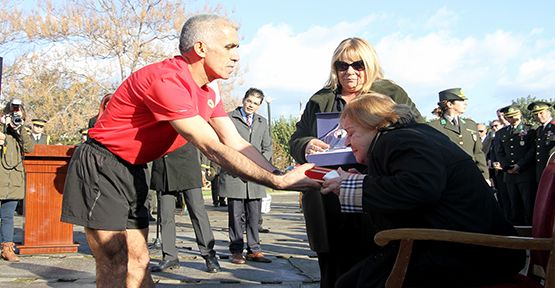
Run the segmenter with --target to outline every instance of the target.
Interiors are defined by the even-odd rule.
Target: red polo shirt
[[[216,117],[226,117],[222,102],[209,86],[198,87],[192,78],[186,62],[180,55],[157,63],[151,64],[137,71],[128,77],[115,92],[101,117],[89,131],[90,137],[103,144],[110,151],[121,158],[133,164],[142,164],[155,160],[185,144],[186,140],[178,134],[168,121],[187,118],[199,115],[206,120]]]

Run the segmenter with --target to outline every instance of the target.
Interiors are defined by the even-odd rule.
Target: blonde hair
[[[373,46],[365,40],[357,37],[343,39],[334,52],[330,63],[331,67],[329,78],[324,87],[334,90],[340,88],[340,85],[334,63],[341,59],[349,59],[357,62],[359,58],[364,62],[366,77],[365,84],[364,82],[360,94],[369,92],[373,82],[378,79],[384,79],[383,71],[376,52]]]
[[[371,92],[358,97],[345,106],[345,108],[341,115],[341,120],[347,118],[358,125],[366,129],[379,129],[391,126],[397,123],[402,123],[402,124],[414,121],[414,117],[410,110],[409,106],[402,104],[397,104],[389,97],[379,93]]]

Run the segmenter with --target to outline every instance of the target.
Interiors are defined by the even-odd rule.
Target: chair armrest
[[[423,240],[442,241],[469,244],[493,247],[513,249],[549,250],[553,248],[552,238],[538,238],[530,237],[504,236],[478,233],[455,231],[451,230],[433,229],[408,228],[395,229],[385,230],[377,233],[374,238],[375,242],[381,246],[387,245],[390,241],[399,240]]]
[[[532,226],[514,226],[515,230],[516,229],[518,236],[522,236],[531,237],[532,235]]]

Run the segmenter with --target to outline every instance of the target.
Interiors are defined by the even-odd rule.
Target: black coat
[[[536,129],[535,146],[535,155],[536,177],[536,181],[539,183],[540,178],[543,171],[547,164],[550,154],[552,153],[555,146],[555,120],[553,120],[545,126],[546,127],[541,126]]]
[[[529,124],[521,123],[515,128],[513,128],[509,125],[501,129],[497,132],[496,139],[499,145],[495,145],[497,159],[499,160],[504,171],[510,170],[511,165],[518,164],[520,168],[518,173],[514,174],[505,173],[504,181],[508,184],[513,184],[534,181],[536,171],[534,158],[535,150],[534,145],[535,131]]]
[[[513,226],[506,221],[491,191],[471,157],[447,137],[433,128],[423,124],[410,124],[406,127],[382,131],[373,142],[368,153],[368,176],[364,178],[363,191],[363,210],[371,215],[378,231],[389,228],[408,228],[412,227],[446,229],[503,235],[517,235]],[[516,274],[523,267],[525,255],[519,251],[491,248],[478,248],[473,246],[430,242],[420,242],[415,245],[409,277],[421,280],[456,281],[462,278],[466,281],[472,281],[472,277],[480,277],[485,274],[501,276],[502,273]]]
[[[166,155],[152,162],[151,181],[150,188],[157,191],[181,191],[183,190],[202,187],[201,170],[199,151],[194,145],[187,143],[187,144]]]

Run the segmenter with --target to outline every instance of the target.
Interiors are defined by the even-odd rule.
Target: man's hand
[[[0,145],[4,145],[5,143],[6,135],[4,133],[0,132]]]
[[[520,169],[520,166],[517,164],[513,164],[515,165],[511,165],[511,167],[507,172],[510,174],[518,174]]]
[[[305,154],[312,154],[325,151],[326,150],[330,148],[330,146],[324,142],[319,139],[315,138],[314,138],[307,143],[305,150]]]
[[[282,178],[280,182],[284,184],[279,185],[281,190],[291,190],[302,191],[319,190],[321,186],[319,183],[312,179],[308,178],[305,174],[306,171],[314,167],[314,164],[310,163],[307,163],[296,167],[282,176],[276,176]]]

